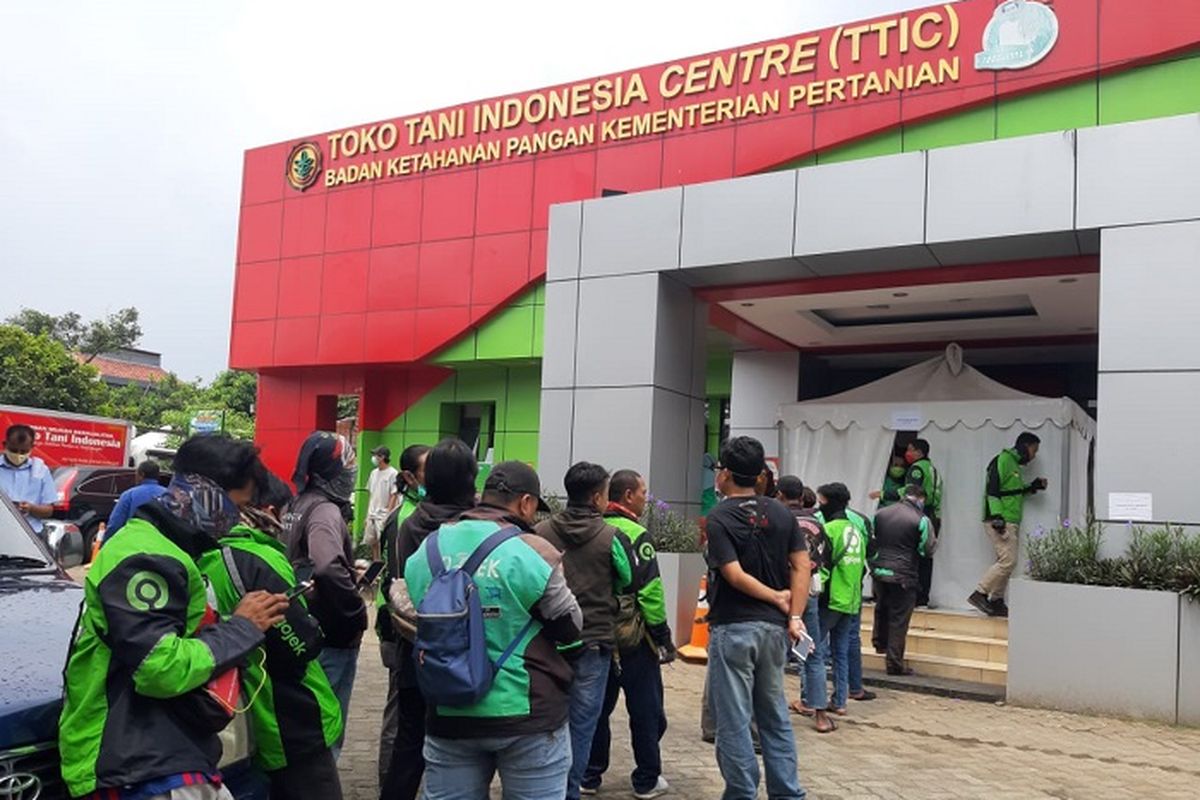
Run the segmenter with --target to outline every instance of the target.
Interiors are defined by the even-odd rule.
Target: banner
[[[10,425],[25,424],[33,428],[37,435],[32,455],[42,459],[50,469],[66,466],[126,466],[127,452],[130,435],[129,424],[96,418],[92,419],[9,407],[0,409],[0,429],[6,430]]]

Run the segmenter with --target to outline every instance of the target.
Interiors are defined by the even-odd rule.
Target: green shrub
[[[1084,528],[1065,526],[1047,532],[1035,531],[1028,544],[1028,573],[1032,580],[1177,592],[1192,599],[1200,599],[1200,536],[1187,534],[1182,527],[1169,525],[1154,529],[1136,528],[1125,554],[1119,558],[1103,559],[1098,555],[1103,534],[1097,522],[1089,521]]]

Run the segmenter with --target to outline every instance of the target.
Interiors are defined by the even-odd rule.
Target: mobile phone
[[[287,591],[285,595],[289,600],[293,599],[307,592],[313,586],[313,582],[310,578],[310,580],[301,581]]]
[[[801,638],[792,645],[791,652],[800,662],[805,662],[815,648],[815,642],[808,633],[805,631],[801,633]]]
[[[375,561],[370,564],[359,580],[359,586],[363,587],[371,585],[378,578],[384,567],[384,561]]]

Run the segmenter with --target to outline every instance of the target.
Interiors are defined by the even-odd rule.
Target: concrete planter
[[[1179,677],[1178,720],[1179,724],[1200,726],[1200,601],[1191,601],[1181,596],[1179,605],[1180,613],[1179,638]]]
[[[667,621],[671,626],[676,646],[685,644],[689,641],[697,604],[700,579],[705,575],[706,567],[702,554],[696,553],[667,553],[659,552],[657,556],[664,588]]]
[[[1180,598],[1176,593],[1015,580],[1010,587],[1008,698],[1012,703],[1066,710],[1177,722],[1181,679],[1180,626]],[[1193,646],[1188,664],[1195,685],[1200,677],[1200,609],[1189,608]],[[1200,689],[1189,687],[1192,714],[1200,715]]]

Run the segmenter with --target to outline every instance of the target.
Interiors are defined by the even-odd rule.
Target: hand
[[[1004,531],[1006,528],[1006,522],[1003,518],[999,517],[994,517],[990,522],[992,528],[997,531]]]
[[[248,620],[264,633],[272,627],[282,621],[290,602],[285,594],[273,594],[259,590],[248,593],[244,596],[234,611],[234,616],[240,616]]]
[[[1048,486],[1048,482],[1046,478],[1041,477],[1036,479],[1033,483],[1033,485],[1037,490],[1042,491],[1046,490]]]
[[[31,503],[24,501],[20,501],[16,504],[18,510],[23,513],[28,514],[32,507]]]
[[[881,496],[881,492],[876,490],[869,493],[869,498],[873,500],[878,500]]]
[[[803,634],[807,632],[806,627],[801,619],[790,618],[788,626],[788,631],[790,639],[794,642],[800,641]]]
[[[675,661],[677,656],[675,649],[672,647],[663,646],[658,648],[658,660],[660,665],[664,665],[669,664]]]
[[[786,589],[775,592],[771,602],[785,614],[790,613],[791,607],[791,591]]]

